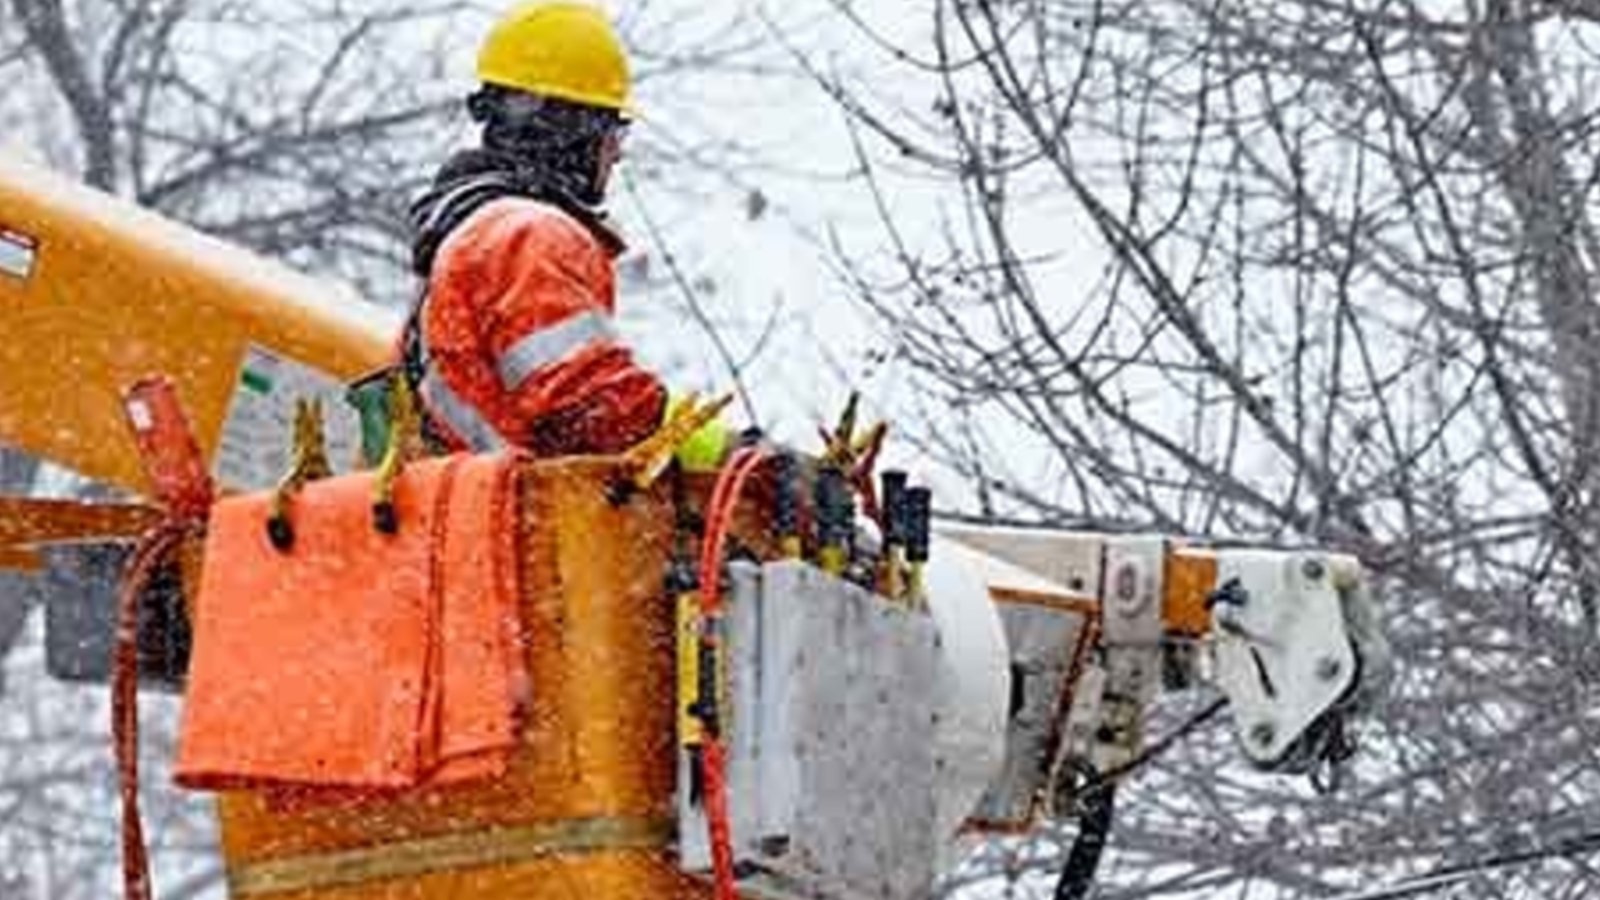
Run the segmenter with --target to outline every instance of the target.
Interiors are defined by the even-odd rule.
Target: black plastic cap
[[[399,518],[397,510],[392,501],[378,501],[372,506],[373,526],[377,532],[387,535],[396,535],[399,531]]]
[[[692,562],[680,556],[676,558],[669,564],[664,581],[664,585],[669,594],[676,596],[697,590],[699,586],[698,574]]]
[[[286,517],[274,516],[268,519],[266,529],[271,545],[281,553],[287,553],[293,548],[295,537],[292,526]]]

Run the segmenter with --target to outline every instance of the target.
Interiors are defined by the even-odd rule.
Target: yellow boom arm
[[[244,390],[253,401],[281,370],[319,373],[335,384],[383,364],[397,326],[394,314],[349,294],[40,168],[0,154],[0,440],[94,478],[145,493],[144,479],[121,407],[121,392],[139,378],[160,373],[173,379],[208,459],[215,459],[231,411]]]

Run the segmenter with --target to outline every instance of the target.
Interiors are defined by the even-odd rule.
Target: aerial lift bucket
[[[521,744],[504,779],[418,791],[388,799],[286,810],[257,793],[224,794],[220,803],[223,845],[233,897],[310,900],[593,897],[614,900],[710,897],[706,886],[681,874],[669,848],[674,836],[675,608],[661,587],[673,543],[673,515],[667,491],[653,489],[619,505],[610,490],[619,471],[613,461],[577,458],[525,464],[519,546],[532,699]]]

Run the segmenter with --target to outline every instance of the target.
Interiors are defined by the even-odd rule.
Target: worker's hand
[[[710,472],[718,470],[736,444],[736,434],[718,417],[707,422],[680,444],[674,457],[686,472]],[[664,420],[670,421],[681,406],[691,400],[691,395],[675,395],[669,397]]]

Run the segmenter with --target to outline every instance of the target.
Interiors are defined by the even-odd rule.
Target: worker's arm
[[[471,218],[445,244],[436,263],[425,325],[431,356],[466,404],[475,407],[504,439],[544,455],[619,451],[648,435],[660,421],[666,395],[656,377],[636,364],[618,338],[612,321],[614,286],[610,260],[601,245],[574,219],[544,204],[518,199],[492,203]]]

